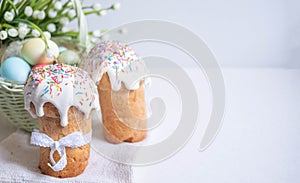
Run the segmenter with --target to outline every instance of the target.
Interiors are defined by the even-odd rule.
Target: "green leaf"
[[[67,32],[58,32],[52,33],[53,37],[68,37],[77,38],[79,34],[78,32],[74,31],[69,31]]]
[[[15,14],[15,17],[18,13],[17,14],[17,9],[14,3],[10,0],[8,0],[8,2],[10,5],[10,7],[11,5],[14,10]]]
[[[4,12],[6,8],[7,1],[5,0],[3,0],[1,4],[0,14],[2,18],[3,16],[4,18],[3,14],[4,16]]]
[[[9,24],[5,23],[1,24],[0,25],[0,29],[5,28],[15,28],[15,27]]]
[[[18,2],[16,6],[17,10],[18,12],[19,10],[19,14],[23,15],[24,13],[23,14],[25,7],[26,9],[26,6],[30,5],[31,0],[22,0],[22,2],[21,0],[19,4]]]
[[[42,1],[39,1],[43,3],[39,3],[36,7],[35,5],[35,9],[40,10],[44,9],[44,8],[52,2],[52,0],[46,0]]]

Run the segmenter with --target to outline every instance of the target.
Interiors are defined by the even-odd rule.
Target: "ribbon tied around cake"
[[[83,137],[82,132],[74,132],[64,137],[57,141],[54,141],[52,138],[45,134],[38,131],[33,131],[31,137],[31,144],[34,145],[42,147],[47,147],[51,148],[50,154],[50,158],[51,164],[49,162],[48,165],[52,170],[57,172],[63,170],[66,166],[67,165],[66,148],[64,147],[76,148],[85,145],[91,141],[91,132],[87,134]],[[60,156],[60,159],[56,162],[53,157],[53,155],[56,150]]]

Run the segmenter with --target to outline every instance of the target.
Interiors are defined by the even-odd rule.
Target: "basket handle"
[[[78,23],[79,33],[78,38],[80,47],[84,50],[87,48],[88,44],[88,32],[87,21],[83,11],[82,8],[81,4],[79,0],[72,0],[72,2],[76,11],[78,19]]]

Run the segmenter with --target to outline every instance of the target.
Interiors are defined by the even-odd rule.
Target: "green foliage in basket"
[[[101,16],[106,15],[109,10],[116,10],[120,8],[120,3],[113,4],[107,7],[103,7],[98,3],[91,5],[84,5],[79,8],[75,6],[81,3],[75,4],[80,0],[21,0],[17,1],[11,0],[2,0],[0,10],[0,40],[2,44],[7,45],[11,42],[34,37],[40,37],[44,39],[54,37],[63,37],[78,38],[79,34],[77,31],[68,29],[67,25],[76,19],[80,20],[82,12],[82,16],[95,14]],[[95,39],[96,38],[101,38],[101,31],[94,31],[87,33]],[[86,25],[82,25],[80,26],[86,27]],[[81,24],[86,22],[81,21]],[[86,36],[86,32],[83,36]],[[87,39],[83,37],[82,39]]]

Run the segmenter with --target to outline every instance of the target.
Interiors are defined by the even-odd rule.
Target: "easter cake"
[[[50,40],[45,41],[38,38],[34,38],[25,42],[22,48],[21,54],[24,59],[33,66],[30,73],[24,89],[24,102],[25,108],[34,118],[38,118],[39,129],[32,132],[31,139],[31,144],[35,145],[40,147],[40,152],[39,167],[42,173],[52,176],[61,178],[77,176],[83,172],[87,166],[90,152],[90,144],[92,131],[91,128],[91,111],[95,109],[99,111],[99,102],[97,89],[93,81],[85,71],[75,66],[68,65],[60,62],[77,63],[79,59],[70,51],[59,60],[59,55],[67,51],[60,53],[57,45]],[[67,55],[71,53],[71,57]]]
[[[91,111],[94,109],[99,109],[98,96],[96,88],[93,81],[89,77],[86,72],[79,68],[63,64],[49,64],[47,65],[38,65],[33,67],[26,85],[24,94],[25,100],[25,107],[33,117],[38,117],[39,121],[39,130],[32,133],[31,143],[40,147],[40,158],[39,167],[44,174],[62,178],[76,176],[83,172],[88,163],[90,150],[91,130]]]
[[[144,91],[144,85],[147,84],[147,79],[145,75],[147,72],[145,65],[142,59],[138,57],[136,53],[129,47],[125,44],[115,41],[107,41],[109,42],[104,42],[91,49],[88,56],[87,61],[83,64],[83,68],[88,71],[92,78],[96,83],[98,90],[101,108],[105,137],[110,143],[131,142],[137,142],[143,140],[146,136],[147,132],[146,129],[147,125],[145,100]]]

